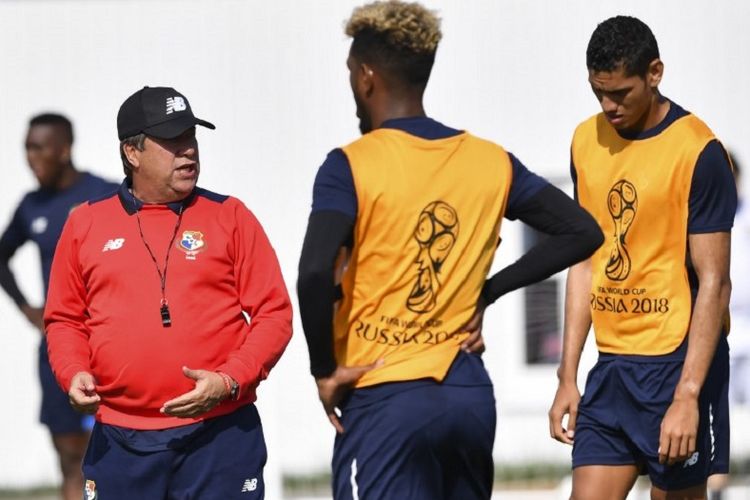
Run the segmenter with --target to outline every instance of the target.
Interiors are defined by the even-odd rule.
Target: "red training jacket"
[[[239,200],[197,188],[186,201],[165,205],[144,205],[131,196],[124,182],[118,193],[82,205],[71,213],[58,243],[52,267],[45,317],[50,364],[60,385],[68,392],[73,375],[83,370],[93,374],[101,403],[96,418],[103,423],[144,430],[176,427],[229,413],[255,400],[255,390],[281,356],[291,336],[292,308],[274,251],[257,219]],[[240,384],[239,401],[224,401],[213,410],[197,418],[176,418],[159,413],[163,403],[193,389],[195,382],[182,374],[181,366],[226,372]],[[173,325],[163,328],[160,313],[160,277],[139,232],[136,210],[146,239],[162,271],[181,205],[184,213],[174,243],[169,252],[166,293]],[[248,324],[243,312],[251,318]]]

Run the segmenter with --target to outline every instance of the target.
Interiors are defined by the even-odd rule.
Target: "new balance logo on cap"
[[[106,242],[102,250],[102,252],[112,251],[120,249],[123,245],[125,240],[124,238],[117,238],[115,239],[111,239]]]
[[[257,489],[257,485],[258,481],[256,477],[252,479],[246,479],[244,482],[241,492],[249,492],[254,491]]]
[[[179,96],[175,97],[168,97],[166,100],[166,114],[171,114],[176,111],[183,111],[187,109],[187,106],[183,97]]]
[[[117,124],[118,138],[122,140],[143,133],[151,137],[166,139],[172,139],[176,138],[189,129],[198,125],[212,129],[216,127],[212,124],[195,116],[188,98],[173,88],[169,87],[144,87],[127,98],[120,107],[117,117]]]

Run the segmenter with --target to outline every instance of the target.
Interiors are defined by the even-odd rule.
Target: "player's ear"
[[[647,85],[653,89],[657,88],[661,81],[663,74],[664,69],[664,65],[662,61],[658,58],[652,61],[649,65],[646,75],[646,81]]]
[[[358,70],[358,83],[360,87],[360,94],[368,97],[372,94],[375,84],[375,73],[372,67],[365,63],[360,63]]]

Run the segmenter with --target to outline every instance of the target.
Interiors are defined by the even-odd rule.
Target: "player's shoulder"
[[[336,150],[342,151],[344,157],[348,159],[348,155],[353,151],[360,149],[371,147],[376,144],[382,143],[385,137],[381,129],[376,129],[344,144],[338,148],[331,150],[328,155],[327,159],[333,155],[334,159],[337,155]],[[388,131],[384,134],[388,136]]]
[[[362,165],[363,160],[366,164],[375,164],[385,161],[386,156],[396,151],[403,151],[405,144],[402,142],[403,138],[398,135],[403,133],[397,130],[376,129],[338,148],[342,152],[341,156],[334,150],[330,152],[322,166],[324,172],[340,172],[344,166],[355,170]]]
[[[315,179],[315,185],[328,185],[333,184],[338,185],[341,181],[345,182],[351,182],[351,168],[349,160],[342,148],[333,148],[326,156],[326,157],[319,167]]]
[[[348,159],[346,155],[344,150],[347,146],[337,147],[330,150],[326,155],[326,157],[320,167],[325,169],[342,165],[348,166]]]
[[[681,132],[688,134],[690,138],[706,140],[710,140],[715,138],[715,135],[711,128],[699,117],[693,113],[686,111],[684,116],[674,122],[681,125]]]
[[[83,171],[81,174],[81,179],[80,183],[82,188],[89,192],[99,193],[104,194],[114,192],[120,187],[120,183],[115,182],[87,171]]]
[[[81,178],[83,182],[89,183],[94,185],[98,185],[119,186],[119,183],[110,180],[97,174],[93,173],[89,171],[81,171]]]
[[[17,205],[17,210],[22,211],[26,209],[31,205],[37,202],[45,196],[44,192],[40,189],[37,189],[24,193]]]
[[[598,112],[588,117],[579,123],[574,130],[574,138],[580,138],[587,135],[591,135],[595,134],[597,130],[606,120],[603,112]]]
[[[105,201],[114,199],[118,198],[117,187],[115,187],[111,190],[105,191],[97,195],[90,197],[88,201],[83,204],[95,205]]]
[[[506,149],[499,143],[493,140],[489,139],[476,135],[469,131],[464,130],[462,133],[463,135],[463,140],[472,145],[478,147],[493,151],[500,152],[507,155],[508,153]]]

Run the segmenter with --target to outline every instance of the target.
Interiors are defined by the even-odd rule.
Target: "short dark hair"
[[[345,26],[346,34],[352,38],[351,55],[364,62],[370,63],[386,72],[389,76],[410,86],[425,87],[428,81],[434,63],[436,50],[442,35],[440,29],[440,19],[432,12],[415,2],[410,3],[395,0],[391,1],[378,1],[356,8]]]
[[[586,57],[587,68],[596,72],[603,71],[613,71],[621,67],[624,69],[626,76],[645,76],[651,62],[659,57],[659,51],[657,42],[652,32],[648,26],[637,18],[628,16],[617,16],[608,19],[598,25],[592,35],[587,48]]]
[[[143,152],[145,145],[146,134],[141,133],[134,136],[126,137],[120,141],[120,154],[123,166],[123,170],[127,179],[132,179],[132,166],[128,160],[123,148],[127,145],[134,146],[138,150]]]
[[[60,114],[52,113],[42,113],[31,118],[29,122],[29,127],[40,125],[52,125],[61,127],[64,132],[65,140],[72,146],[74,139],[73,126],[70,120],[66,117]]]

